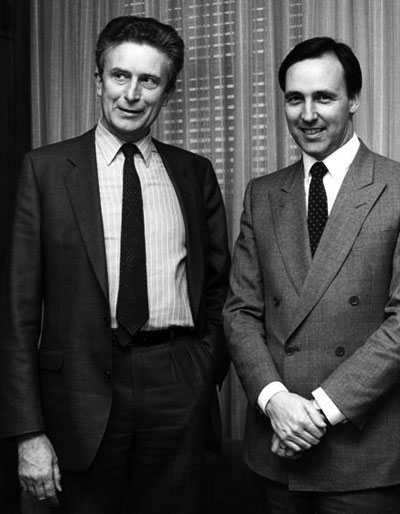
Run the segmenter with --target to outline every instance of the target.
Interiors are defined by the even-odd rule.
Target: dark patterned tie
[[[134,155],[138,149],[135,145],[126,143],[120,148],[125,157],[123,172],[123,191],[121,237],[120,274],[116,316],[119,328],[118,335],[121,344],[128,344],[130,340],[130,335],[134,335],[144,324],[149,317],[147,286],[146,261],[143,204],[140,181],[134,163]]]
[[[326,193],[323,182],[323,178],[328,170],[323,162],[315,162],[311,168],[310,171],[312,177],[309,190],[308,209],[308,215],[307,222],[309,234],[311,253],[313,257],[316,250],[326,224],[328,217],[328,209]]]

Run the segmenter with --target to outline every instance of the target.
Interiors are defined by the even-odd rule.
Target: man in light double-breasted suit
[[[121,512],[192,514],[199,511],[203,460],[207,436],[218,435],[219,423],[215,385],[222,380],[227,368],[227,355],[220,316],[228,284],[229,257],[224,209],[219,186],[211,163],[205,158],[152,139],[150,128],[174,89],[176,78],[183,64],[184,43],[173,28],[150,18],[123,16],[110,21],[99,36],[96,49],[96,86],[103,114],[96,128],[79,137],[35,150],[25,157],[17,195],[0,354],[0,437],[14,437],[18,442],[21,487],[39,500],[58,504],[57,512],[65,514],[117,514]]]
[[[285,112],[289,130],[304,154],[300,161],[288,167],[250,182],[245,195],[240,234],[236,244],[230,290],[224,312],[226,331],[233,360],[249,401],[245,440],[245,458],[251,469],[261,476],[270,513],[400,513],[400,165],[369,150],[355,135],[352,118],[358,107],[362,80],[358,61],[348,46],[328,38],[313,38],[297,45],[284,60],[279,71],[279,81],[285,95]]]

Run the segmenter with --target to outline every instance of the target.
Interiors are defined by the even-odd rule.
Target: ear
[[[102,78],[98,69],[96,69],[96,70],[94,73],[94,78],[96,89],[96,93],[98,97],[101,97],[102,95],[103,83]]]
[[[360,104],[360,93],[356,93],[350,99],[350,108],[349,110],[350,114],[354,114],[357,110]]]

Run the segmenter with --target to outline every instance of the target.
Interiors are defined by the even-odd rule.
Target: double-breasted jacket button
[[[294,355],[294,354],[298,349],[298,348],[293,346],[289,346],[285,348],[285,351],[286,355],[290,356]]]
[[[107,369],[105,370],[104,371],[104,375],[107,379],[111,379],[111,370]]]
[[[341,357],[345,355],[345,349],[344,347],[339,345],[335,349],[335,354],[336,356]]]
[[[358,296],[352,295],[354,296],[350,296],[349,301],[350,305],[355,306],[359,305],[359,301],[360,301]]]
[[[277,307],[280,305],[281,301],[279,297],[275,296],[273,298],[273,304],[276,308]]]

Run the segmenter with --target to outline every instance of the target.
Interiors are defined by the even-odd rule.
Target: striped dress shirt
[[[185,326],[194,326],[189,302],[186,272],[186,237],[183,217],[175,191],[161,158],[154,145],[149,134],[135,143],[139,150],[135,155],[135,166],[141,183],[144,215],[148,297],[149,301],[149,319],[143,329],[150,330],[165,328],[172,325]],[[112,327],[116,328],[116,308],[119,284],[120,256],[120,246],[124,157],[120,149],[124,142],[109,132],[100,121],[96,128],[96,154],[107,263],[109,294]]]

